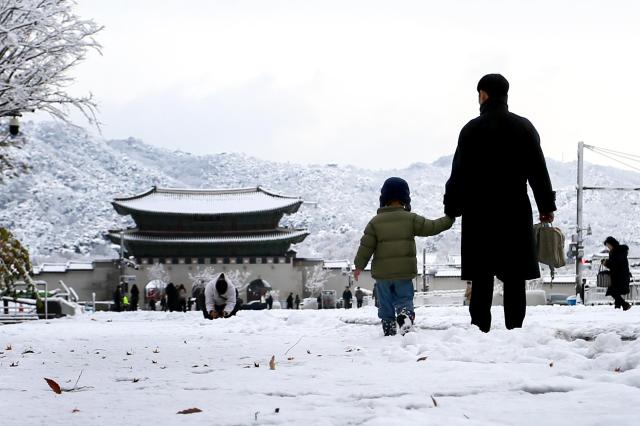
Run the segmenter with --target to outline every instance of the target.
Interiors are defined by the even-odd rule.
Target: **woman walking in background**
[[[609,249],[609,258],[602,260],[603,265],[607,267],[610,271],[611,283],[605,295],[614,297],[616,309],[621,308],[626,311],[632,306],[623,299],[622,295],[628,294],[630,290],[629,284],[631,276],[627,257],[629,249],[627,245],[621,245],[614,237],[610,236],[604,241],[604,245]]]

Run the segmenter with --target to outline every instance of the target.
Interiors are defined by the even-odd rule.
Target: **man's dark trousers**
[[[491,325],[491,308],[493,296],[494,276],[487,276],[472,280],[471,300],[469,308],[471,316],[471,323],[479,327],[482,332],[489,332]],[[526,288],[524,279],[504,279],[503,284],[505,325],[507,329],[521,328],[526,314]]]

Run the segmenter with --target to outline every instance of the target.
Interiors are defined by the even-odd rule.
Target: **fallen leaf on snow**
[[[275,356],[274,354],[269,362],[269,365],[271,370],[275,370],[276,364],[275,360]]]
[[[294,360],[294,357],[292,356],[288,357],[287,359],[290,361]]]
[[[257,362],[254,362],[254,367],[257,368],[261,365]]]
[[[278,409],[277,407],[275,410],[275,413],[279,413],[280,411],[279,407]]]
[[[618,373],[622,371],[621,368],[622,367],[616,367],[614,371]]]
[[[34,349],[29,348],[22,352],[22,355],[27,354],[29,354],[36,353],[32,350]]]
[[[77,408],[74,408],[72,411],[72,413],[77,413],[81,411]]]
[[[428,357],[427,356],[424,356],[419,358],[418,357],[417,362],[423,361],[426,361]]]
[[[44,379],[52,390],[57,394],[61,394],[63,392],[62,391],[58,383],[53,380],[48,378],[44,378]]]
[[[432,395],[431,398],[431,399],[434,405],[434,407],[438,407],[438,404],[436,400]]]
[[[554,362],[550,362],[549,365],[549,367],[552,367],[550,368],[554,367]]]
[[[202,412],[203,411],[198,408],[194,407],[195,408],[191,408],[187,409],[177,412],[177,414],[190,414]]]
[[[17,367],[19,364],[19,362],[15,361],[11,363],[10,366],[11,367]]]
[[[12,350],[12,346],[10,344],[6,346],[5,351],[9,351]]]
[[[140,380],[139,378],[135,378],[131,381],[134,383],[136,383],[140,381]]]

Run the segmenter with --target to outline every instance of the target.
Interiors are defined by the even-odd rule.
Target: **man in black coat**
[[[541,221],[550,223],[554,220],[555,199],[537,131],[527,119],[509,112],[507,102],[509,83],[501,74],[488,74],[478,82],[480,116],[467,123],[461,131],[444,197],[445,213],[451,217],[462,216],[462,279],[472,281],[473,287],[470,304],[471,322],[485,332],[490,331],[494,275],[504,283],[504,304],[505,324],[508,329],[521,327],[526,313],[526,301],[525,280],[540,277],[533,234],[533,216],[527,189],[527,181],[533,192]]]

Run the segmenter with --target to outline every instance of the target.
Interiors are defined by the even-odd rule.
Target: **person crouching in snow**
[[[205,305],[210,319],[227,318],[236,314],[241,304],[237,297],[237,291],[235,286],[231,282],[227,281],[224,272],[215,276],[212,280],[208,282],[205,288]]]
[[[396,322],[399,326],[401,335],[411,330],[415,317],[413,302],[414,291],[412,280],[417,276],[417,265],[415,237],[436,235],[450,228],[455,219],[445,216],[433,221],[411,212],[411,201],[408,183],[399,177],[391,177],[385,181],[381,189],[380,206],[375,217],[370,220],[365,229],[354,262],[355,268],[354,277],[357,281],[360,274],[373,255],[372,268],[372,276],[376,281],[376,289],[379,306],[377,315],[382,321],[384,336],[396,335]]]

